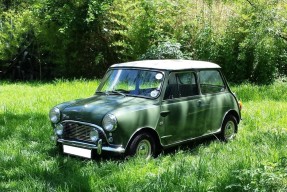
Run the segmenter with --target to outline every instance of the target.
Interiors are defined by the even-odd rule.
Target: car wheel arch
[[[224,119],[224,121],[222,125],[220,135],[219,133],[220,139],[221,140],[225,142],[228,142],[234,138],[238,130],[238,124],[235,116],[229,113]]]
[[[226,118],[227,117],[230,115],[234,116],[236,120],[237,124],[239,124],[240,120],[241,120],[239,115],[235,110],[231,110],[227,112],[226,112],[222,120],[221,126]]]
[[[126,154],[129,150],[130,146],[132,142],[136,137],[137,136],[141,134],[146,133],[153,137],[153,138],[155,141],[156,147],[158,152],[162,150],[162,146],[160,141],[158,133],[153,129],[148,127],[144,127],[144,128],[137,129],[132,135],[129,140],[125,148]]]

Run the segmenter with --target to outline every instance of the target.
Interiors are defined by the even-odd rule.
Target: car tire
[[[229,115],[227,116],[226,116],[223,122],[220,135],[220,139],[223,141],[227,142],[233,140],[235,138],[237,131],[237,123],[236,119],[233,115]]]
[[[142,134],[138,134],[131,142],[128,154],[130,156],[140,157],[141,158],[148,159],[152,157],[156,157],[156,143],[154,138],[149,134],[145,133],[140,133]]]

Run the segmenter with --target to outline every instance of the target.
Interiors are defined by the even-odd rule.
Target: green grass
[[[215,140],[204,142],[186,149],[178,149],[174,152],[167,152],[155,159],[148,160],[134,159],[125,160],[117,159],[87,160],[66,156],[59,155],[54,146],[54,142],[49,139],[53,134],[48,117],[48,112],[50,108],[61,102],[77,98],[84,98],[93,94],[98,84],[96,81],[56,81],[52,83],[1,83],[0,92],[0,191],[133,191],[287,191],[287,100],[287,85],[279,82],[269,86],[254,86],[247,84],[232,87],[232,89],[243,102],[243,119],[236,140],[226,144]]]

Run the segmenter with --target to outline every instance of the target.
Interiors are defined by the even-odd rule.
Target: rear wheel
[[[237,122],[234,116],[230,115],[227,115],[222,125],[221,133],[220,137],[222,138],[220,139],[227,142],[234,139],[236,135],[237,131]]]
[[[132,141],[130,145],[130,146],[128,154],[129,153],[128,155],[148,159],[151,157],[155,157],[156,155],[156,146],[155,139],[150,135],[146,133],[144,133],[137,135]]]

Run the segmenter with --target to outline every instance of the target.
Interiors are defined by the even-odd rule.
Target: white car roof
[[[208,68],[206,69],[217,68],[222,68],[218,65],[210,62],[193,60],[144,60],[140,61],[136,61],[123,63],[117,64],[112,65],[111,68],[127,68],[125,67],[134,68],[148,68],[152,69],[169,70],[176,70],[195,69],[203,69]]]

